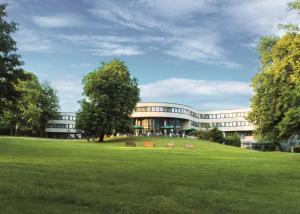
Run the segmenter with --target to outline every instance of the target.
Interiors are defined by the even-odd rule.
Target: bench
[[[125,141],[125,146],[130,147],[136,147],[136,143],[132,141],[127,141],[126,143]]]
[[[186,144],[185,143],[184,148],[190,149],[194,149],[195,148],[193,144]]]
[[[151,142],[144,142],[144,147],[155,147],[155,144]]]
[[[175,148],[175,144],[173,143],[167,143],[166,146],[166,148]]]

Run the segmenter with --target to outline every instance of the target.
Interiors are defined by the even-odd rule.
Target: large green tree
[[[134,108],[139,100],[139,90],[137,80],[131,76],[129,71],[124,62],[117,59],[115,59],[107,63],[102,63],[102,66],[86,75],[83,80],[85,98],[81,103],[81,108],[77,114],[76,119],[76,128],[81,131],[82,131],[87,135],[99,137],[99,142],[103,142],[105,135],[121,132],[127,132],[130,128],[130,117]]]
[[[8,22],[6,19],[7,15],[6,10],[6,4],[0,4],[0,115],[3,114],[4,110],[7,109],[11,102],[15,101],[20,97],[20,93],[16,90],[15,83],[20,79],[26,79],[23,71],[21,68],[22,62],[19,55],[17,53],[16,41],[12,40],[11,34],[17,30],[16,23],[14,22]]]
[[[273,141],[271,142],[276,143],[282,138],[288,137],[297,131],[298,125],[300,122],[300,118],[296,115],[299,111],[300,101],[300,43],[299,26],[296,24],[290,23],[292,24],[281,24],[279,27],[285,30],[286,34],[282,37],[270,36],[262,37],[257,48],[261,64],[260,72],[252,79],[252,86],[256,94],[251,101],[252,112],[249,115],[249,120],[256,125],[256,134],[263,139]],[[287,4],[288,8],[295,11],[300,15],[300,0],[295,0]]]
[[[257,128],[257,135],[261,136],[263,139],[270,140],[276,144],[282,136],[279,125],[284,118],[286,112],[299,106],[299,95],[298,91],[300,86],[300,35],[294,32],[290,34],[290,32],[281,38],[273,37],[266,37],[262,38],[258,46],[258,51],[261,61],[261,72],[254,77],[252,81],[252,86],[255,92],[255,96],[252,98],[251,103],[252,111],[249,115],[249,120],[255,124]]]
[[[46,121],[56,116],[59,108],[58,103],[58,98],[56,95],[56,91],[46,82],[40,83],[37,77],[32,73],[27,72],[28,79],[24,80],[19,80],[16,84],[16,89],[21,95],[16,102],[11,102],[9,108],[5,111],[4,116],[6,120],[10,122],[11,126],[12,134],[28,134],[38,136],[44,136],[45,132],[46,125]]]

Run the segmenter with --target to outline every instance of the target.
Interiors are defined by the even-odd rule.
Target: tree
[[[40,105],[41,113],[39,121],[40,125],[39,126],[38,132],[40,136],[44,136],[46,127],[47,121],[58,116],[59,106],[59,100],[57,95],[57,91],[53,88],[51,86],[48,82],[44,82],[40,84],[41,97],[40,95],[38,104]]]
[[[296,134],[300,135],[300,106],[298,107],[290,109],[287,113],[286,113],[284,118],[279,124],[280,135],[283,137],[289,137]]]
[[[279,28],[284,30],[288,32],[300,32],[300,28],[299,25],[291,23],[287,24],[279,24]],[[295,0],[293,1],[288,3],[288,8],[293,11],[296,11],[299,15],[300,13],[300,0]]]
[[[258,47],[258,51],[262,65],[261,70],[252,80],[252,86],[255,92],[255,96],[251,100],[251,104],[252,110],[249,115],[248,119],[256,125],[256,134],[266,140],[269,140],[276,144],[279,141],[280,137],[279,123],[284,119],[286,111],[287,112],[298,105],[299,95],[298,90],[300,83],[300,35],[296,33],[288,33],[281,38],[267,37],[262,38]]]
[[[14,102],[20,97],[20,93],[16,90],[15,85],[19,79],[25,79],[26,77],[23,71],[20,67],[23,63],[20,59],[20,55],[15,52],[17,51],[16,42],[11,38],[11,34],[17,30],[16,23],[14,22],[8,22],[6,19],[7,14],[6,11],[6,4],[0,4],[0,115],[3,114],[4,110],[7,109],[10,104],[10,102]]]
[[[139,90],[137,80],[131,77],[127,67],[124,62],[117,59],[115,59],[108,63],[102,63],[102,66],[94,71],[87,74],[83,79],[85,99],[81,101],[81,108],[77,114],[76,125],[77,129],[89,135],[99,136],[99,142],[103,142],[105,134],[106,135],[129,130],[131,123],[130,117],[139,99]]]
[[[5,111],[5,119],[10,122],[11,126],[11,134],[28,134],[38,136],[44,136],[45,132],[46,125],[46,121],[56,116],[59,108],[58,105],[58,99],[56,95],[56,91],[46,82],[44,83],[40,83],[37,77],[32,73],[26,72],[28,79],[24,80],[19,80],[16,84],[16,91],[22,95],[16,102],[11,102],[8,110]]]

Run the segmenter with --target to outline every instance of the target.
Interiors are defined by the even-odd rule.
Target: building
[[[81,134],[76,131],[75,126],[75,112],[60,112],[58,117],[54,118],[53,119],[48,121],[46,126],[46,130],[45,130],[48,137],[59,138],[80,138],[81,136]]]
[[[254,126],[245,119],[250,109],[248,108],[243,108],[226,110],[208,111],[204,111],[193,109],[192,107],[185,105],[173,103],[157,102],[141,102],[137,104],[132,115],[134,122],[135,134],[160,133],[181,133],[208,127],[216,127],[221,130],[225,134],[238,133],[242,136],[253,136]],[[75,113],[69,112],[62,112],[58,118],[48,121],[46,131],[49,137],[80,137],[75,129]]]
[[[238,133],[243,136],[248,136],[253,134],[254,126],[246,120],[247,115],[250,110],[249,108],[243,108],[226,110],[208,111],[202,111],[194,109],[189,106],[180,104],[159,102],[139,102],[137,105],[132,115],[135,127],[139,130],[140,133],[168,131],[177,132],[196,129],[195,130],[208,127],[216,127],[226,134],[233,133]]]

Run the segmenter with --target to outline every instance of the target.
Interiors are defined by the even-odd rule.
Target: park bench
[[[186,144],[185,143],[184,148],[190,149],[194,149],[195,148],[193,144]]]
[[[155,144],[151,142],[146,142],[148,141],[144,142],[144,147],[155,147]]]
[[[168,148],[175,148],[175,144],[173,143],[167,143],[166,146]]]
[[[125,146],[132,147],[136,147],[136,143],[132,141],[127,141],[126,143],[125,141]]]

